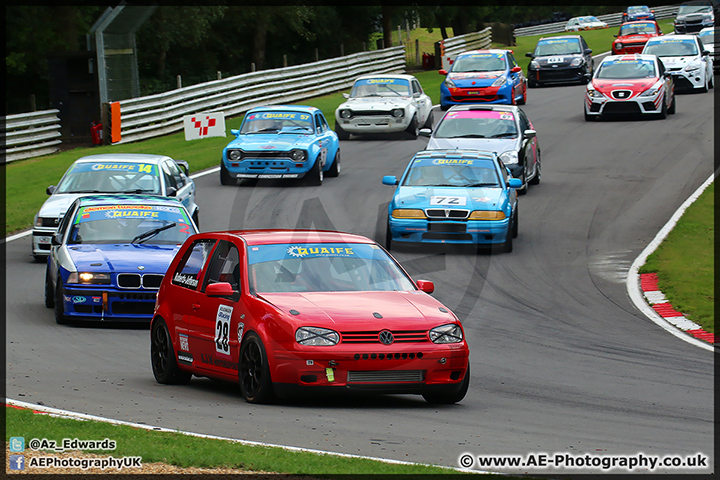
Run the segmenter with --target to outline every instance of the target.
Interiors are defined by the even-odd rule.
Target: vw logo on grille
[[[393,343],[394,342],[394,338],[393,333],[387,330],[384,330],[379,333],[379,340],[382,344],[389,345]]]

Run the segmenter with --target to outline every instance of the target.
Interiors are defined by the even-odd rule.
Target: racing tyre
[[[350,138],[350,134],[342,128],[338,122],[336,122],[335,127],[335,131],[338,136],[339,140],[347,140]]]
[[[667,105],[663,102],[663,105],[661,111],[658,115],[658,119],[664,119],[666,118],[668,113],[668,109]]]
[[[538,86],[537,82],[533,79],[528,79],[528,87],[531,88],[535,88]]]
[[[163,384],[187,384],[190,380],[193,374],[181,370],[178,366],[176,357],[167,327],[164,321],[159,318],[153,322],[151,334],[151,361],[153,373],[157,382]]]
[[[50,279],[50,275],[49,268],[46,268],[45,292],[44,296],[45,304],[47,308],[54,308],[55,302],[54,294],[52,286],[52,283]]]
[[[268,403],[275,398],[271,380],[269,367],[265,349],[261,340],[255,332],[249,332],[243,340],[240,351],[239,362],[239,382],[241,393],[247,402],[257,404]]]
[[[710,88],[708,89],[713,89],[714,87],[714,74],[711,74],[709,78],[710,78],[708,87]]]
[[[63,290],[62,278],[59,275],[56,284],[54,302],[54,309],[55,319],[57,324],[63,325],[69,323],[64,313]]]
[[[516,206],[513,213],[512,229],[512,235],[513,239],[518,237],[519,229],[519,224],[518,222],[519,218],[518,207],[516,204]]]
[[[447,111],[450,107],[450,105],[444,105],[442,104],[441,103],[440,108],[443,111]]]
[[[541,158],[539,152],[538,153],[538,157],[536,165],[536,171],[534,176],[529,182],[529,184],[534,185],[536,185],[540,183],[541,179]]]
[[[231,176],[227,170],[225,166],[224,161],[221,160],[220,171],[220,176],[221,184],[224,185],[235,185],[236,183],[236,179]]]
[[[431,110],[428,115],[428,116],[424,125],[424,128],[428,128],[432,130],[432,129],[434,125],[434,114],[432,110]]]
[[[670,114],[675,114],[676,112],[676,99],[675,95],[673,95],[673,99],[669,108],[668,109],[667,113]]]
[[[417,139],[418,135],[418,125],[417,116],[415,115],[412,119],[406,130],[406,133],[408,133],[410,137],[410,139]]]
[[[522,181],[522,187],[518,189],[517,190],[518,195],[524,195],[526,194],[528,190],[528,186],[527,177],[526,167],[524,167],[523,170],[520,180]]]
[[[426,402],[433,404],[453,404],[459,402],[465,397],[469,387],[470,375],[470,368],[468,364],[468,368],[465,376],[462,382],[457,386],[453,386],[443,390],[444,391],[436,391],[424,393],[422,395]]]
[[[517,101],[517,105],[526,105],[527,99],[527,85],[526,83],[521,99]]]
[[[585,121],[594,121],[598,118],[595,116],[589,115],[585,109],[584,111],[584,117]]]
[[[339,148],[336,154],[335,158],[331,166],[326,173],[328,177],[338,177],[339,173],[340,173],[341,167],[340,163],[341,161],[341,156]]]
[[[199,230],[199,209],[196,208],[196,209],[192,216],[193,221],[198,228]]]
[[[392,234],[390,225],[388,220],[386,224],[386,226],[385,247],[387,251],[391,251],[392,247]]]
[[[324,174],[320,164],[320,157],[318,156],[315,161],[314,165],[306,175],[307,183],[314,186],[319,186],[323,183]]]

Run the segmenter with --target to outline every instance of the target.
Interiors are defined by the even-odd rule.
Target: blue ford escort
[[[513,251],[513,239],[518,233],[517,188],[522,188],[522,181],[513,177],[495,153],[472,150],[426,150],[418,152],[410,162],[399,181],[395,176],[385,176],[381,182],[386,185],[398,185],[389,206],[385,245],[388,250],[396,243],[448,243],[496,246],[507,252]]]
[[[222,185],[235,185],[238,179],[297,179],[305,177],[310,185],[321,185],[325,175],[332,177],[338,176],[340,171],[340,153],[338,136],[329,126],[321,110],[314,107],[291,105],[275,105],[254,108],[248,111],[239,130],[230,130],[235,137],[224,149],[221,161],[220,177]]]
[[[138,322],[151,320],[157,292],[163,277],[176,252],[190,235],[197,233],[197,229],[184,206],[178,200],[144,195],[82,196],[73,202],[64,216],[53,239],[46,270],[45,289],[45,303],[48,308],[54,308],[56,323],[62,324],[77,320]]]

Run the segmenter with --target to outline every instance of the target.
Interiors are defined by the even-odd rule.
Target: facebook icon
[[[25,464],[25,459],[24,455],[10,455],[9,459],[10,467],[11,470],[24,470]]]

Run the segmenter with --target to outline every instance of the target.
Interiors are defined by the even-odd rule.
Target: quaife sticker
[[[227,355],[230,355],[229,342],[230,322],[234,308],[226,305],[220,305],[216,316],[215,333],[215,342],[216,352]]]

